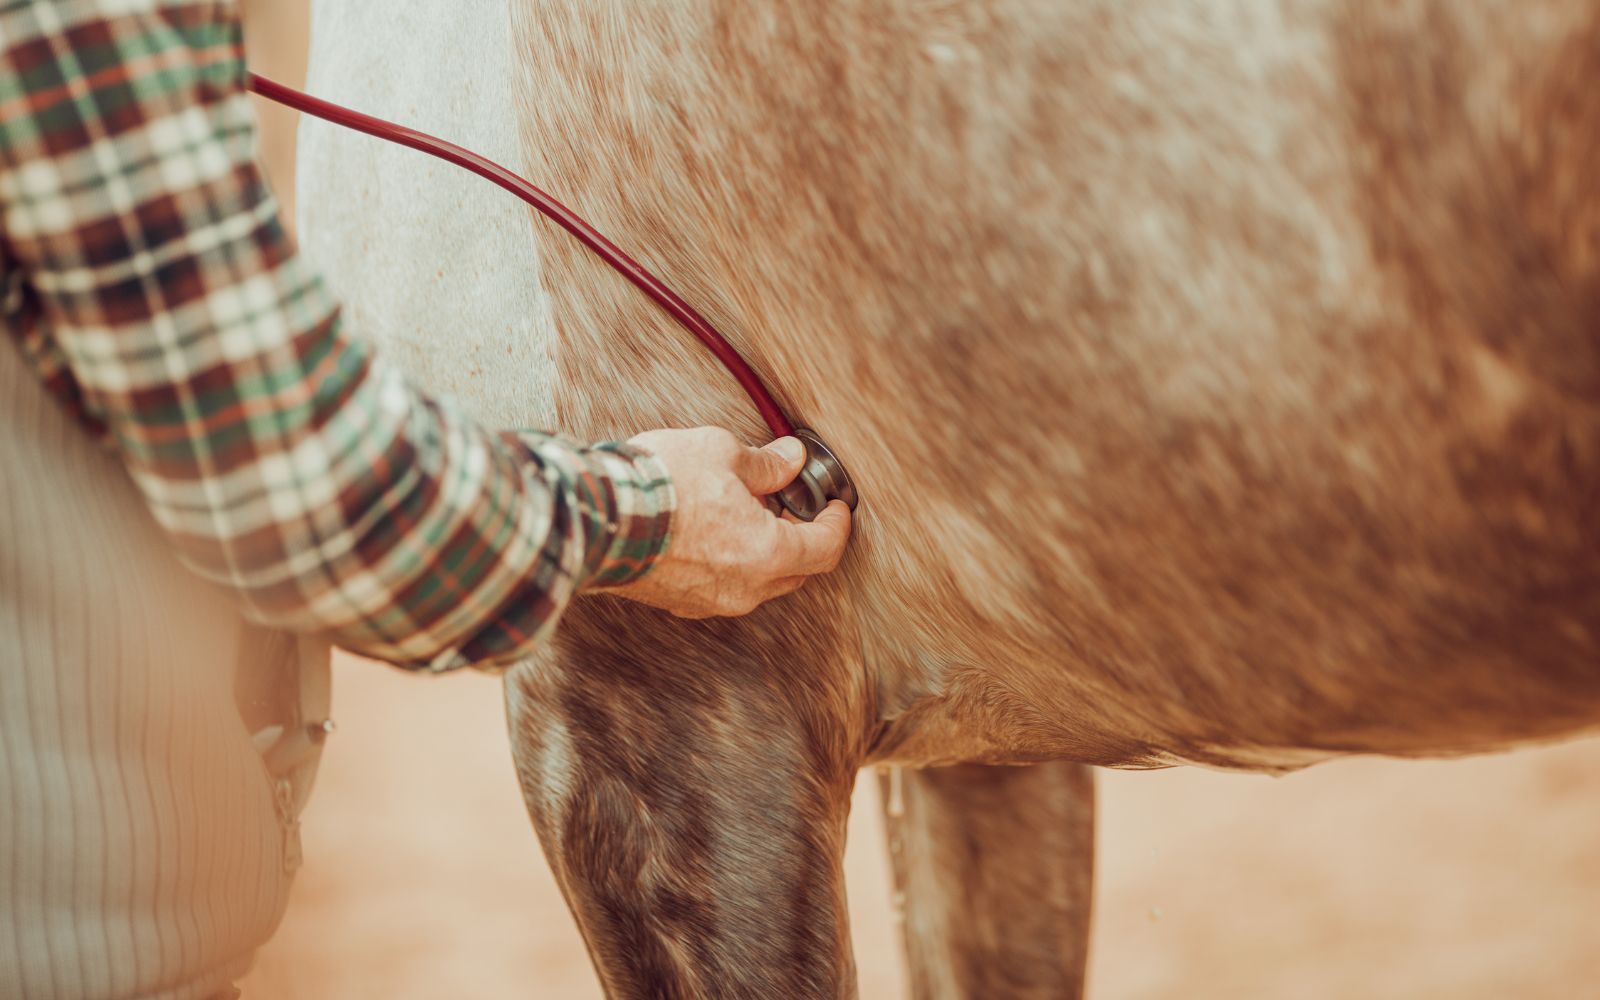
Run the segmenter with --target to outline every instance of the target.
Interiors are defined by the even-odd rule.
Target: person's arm
[[[287,240],[256,166],[237,19],[224,4],[164,2],[101,3],[37,0],[0,9],[0,266],[8,271],[5,322],[46,378],[77,393],[84,413],[103,423],[155,516],[194,570],[237,591],[251,617],[296,631],[322,633],[351,650],[409,666],[504,665],[529,653],[579,586],[630,588],[660,560],[673,522],[674,489],[663,465],[639,448],[619,444],[585,447],[553,435],[488,433],[447,403],[421,395],[370,346],[342,334],[337,308]]]

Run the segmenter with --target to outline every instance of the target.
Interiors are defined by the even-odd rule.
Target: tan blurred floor
[[[1099,884],[1090,995],[1096,998],[1163,997],[1568,997],[1591,995],[1600,979],[1600,740],[1461,762],[1346,761],[1281,779],[1188,770],[1103,774]],[[587,960],[522,810],[508,756],[497,682],[483,677],[421,678],[346,659],[336,665],[335,716],[339,724],[305,823],[307,861],[285,924],[246,985],[246,998],[434,1000],[441,997],[599,997]],[[903,977],[893,940],[876,805],[864,781],[852,822],[849,862],[857,955],[866,1000],[901,996]]]

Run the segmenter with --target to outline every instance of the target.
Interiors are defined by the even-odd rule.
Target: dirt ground
[[[1574,997],[1594,994],[1600,967],[1600,739],[1456,762],[1344,761],[1280,779],[1185,769],[1151,773],[1102,773],[1098,896],[1089,993],[1092,998]],[[244,985],[247,1000],[331,1000],[531,997],[588,1000],[601,994],[522,808],[509,761],[498,683],[486,677],[415,678],[376,665],[346,659],[336,663],[334,736],[305,822],[306,860],[285,924]],[[848,860],[856,952],[865,1000],[902,997],[904,976],[893,932],[873,782],[859,785]]]

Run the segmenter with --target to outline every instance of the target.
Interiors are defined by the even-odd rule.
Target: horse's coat
[[[865,499],[842,571],[745,619],[690,624],[606,597],[574,606],[551,653],[512,678],[512,718],[528,805],[609,990],[621,995],[806,997],[852,993],[838,865],[850,779],[860,765],[1052,761],[1141,766],[1178,760],[1277,769],[1339,752],[1456,753],[1575,731],[1600,717],[1600,198],[1589,178],[1600,147],[1600,14],[1582,0],[1523,3],[1112,0],[681,5],[511,0],[505,118],[519,128],[525,168],[710,315],[847,462]],[[1025,772],[933,771],[908,776],[896,825],[918,988],[926,995],[1061,995],[1080,981],[1088,885],[1089,784],[1067,764]],[[415,344],[433,386],[465,393],[506,423],[528,378],[548,379],[558,427],[603,438],[665,424],[720,423],[757,438],[749,406],[701,348],[561,234],[539,225],[534,325],[507,337],[513,363],[549,351],[553,371],[486,359],[480,375],[450,378],[454,346],[433,332]],[[531,266],[515,224],[486,251],[485,281]],[[448,323],[437,302],[411,300],[409,327]]]

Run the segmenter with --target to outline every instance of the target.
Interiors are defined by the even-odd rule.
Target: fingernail
[[[806,452],[804,444],[796,437],[788,436],[776,440],[767,446],[786,461],[793,462],[802,460],[805,456]]]

